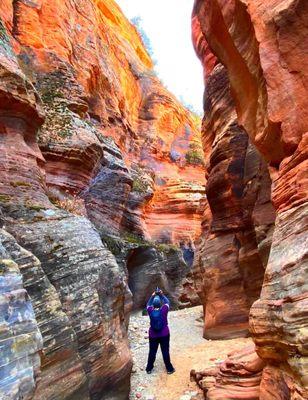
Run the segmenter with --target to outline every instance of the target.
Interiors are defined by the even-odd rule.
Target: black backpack
[[[163,317],[162,314],[161,309],[154,309],[150,314],[150,325],[153,330],[157,332],[161,331],[164,327]]]

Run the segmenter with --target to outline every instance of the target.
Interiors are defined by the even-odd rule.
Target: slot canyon
[[[0,400],[125,400],[136,398],[151,400],[257,400],[308,400],[307,144],[308,132],[308,1],[302,0],[192,0],[192,44],[204,70],[204,115],[202,121],[170,92],[156,75],[153,62],[139,32],[123,13],[115,0],[0,0]],[[184,383],[179,396],[145,397],[140,393],[132,395],[131,382],[136,372],[129,337],[130,316],[137,316],[147,330],[148,318],[141,313],[155,286],[160,286],[171,301],[171,335],[184,343],[196,334],[196,354],[198,369],[192,368],[183,355],[174,375],[166,377],[174,386],[187,379],[193,394],[185,394]],[[172,315],[187,315],[187,334]],[[195,313],[201,311],[198,334],[194,333]],[[138,380],[147,374],[141,369]],[[182,370],[185,377],[175,378]]]

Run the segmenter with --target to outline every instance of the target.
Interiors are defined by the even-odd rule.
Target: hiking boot
[[[167,371],[167,374],[171,374],[175,373],[175,369],[174,368],[171,370]]]
[[[151,374],[153,370],[153,369],[149,370],[146,370],[147,374]]]

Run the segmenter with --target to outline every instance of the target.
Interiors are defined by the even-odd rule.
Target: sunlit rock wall
[[[225,361],[217,362],[201,372],[191,371],[191,378],[195,380],[204,393],[206,399],[210,400],[223,399],[247,399],[251,400],[260,398],[260,383],[265,362],[256,355],[254,343],[238,351],[232,352]]]
[[[6,320],[2,323],[10,343],[8,361],[1,369],[1,390],[9,400],[19,396],[36,399],[127,399],[132,362],[127,341],[127,323],[132,304],[132,295],[128,285],[138,288],[133,297],[144,296],[138,307],[152,291],[159,275],[164,289],[173,293],[173,305],[177,305],[177,292],[189,268],[184,257],[194,252],[194,242],[201,233],[200,224],[203,212],[204,170],[198,119],[183,107],[163,86],[154,73],[151,61],[137,32],[113,1],[80,0],[41,0],[27,1],[1,1],[0,8],[0,202],[6,232],[13,244],[7,256],[18,279],[18,286],[11,288],[6,276],[12,274],[4,265],[3,307],[7,307],[6,300],[19,290],[22,322],[18,329],[28,335],[24,347],[12,346],[19,341],[19,333]],[[153,257],[137,265],[142,274],[149,271],[146,291],[129,273],[128,267],[137,266],[133,255],[145,247]],[[156,274],[151,274],[151,265],[155,265]]]
[[[111,199],[115,210],[110,210],[108,199],[94,194],[88,208],[96,223],[101,208],[101,216],[117,233],[121,227],[152,238],[175,242],[184,239],[192,241],[199,235],[201,217],[200,200],[204,191],[204,181],[198,122],[163,86],[156,76],[150,59],[136,30],[123,15],[114,1],[84,1],[65,2],[55,1],[49,2],[16,2],[12,32],[20,45],[19,61],[23,68],[31,77],[42,98],[47,117],[40,135],[40,145],[46,161],[47,183],[60,191],[67,190],[71,194],[78,194],[89,185],[91,178],[96,177],[95,184],[104,180],[108,172],[97,174],[101,157],[96,144],[107,136],[114,139],[121,152],[127,168],[135,172],[134,183],[120,175],[115,179],[123,186],[115,199]],[[134,192],[144,195],[143,203],[139,201],[138,209],[126,206],[132,186]],[[144,174],[149,175],[148,180],[153,192],[149,198]],[[119,167],[111,166],[112,174],[117,176]],[[110,144],[112,155],[120,151]]]
[[[46,114],[46,120],[39,134],[40,148],[47,163],[45,167],[49,196],[55,204],[83,215],[85,210],[89,218],[101,232],[118,236],[120,234],[128,239],[133,235],[150,242],[156,241],[185,247],[194,250],[194,242],[200,235],[200,222],[203,214],[204,178],[203,153],[200,141],[198,119],[184,108],[164,87],[156,76],[150,59],[136,30],[126,19],[114,1],[87,1],[63,2],[58,1],[30,3],[16,2],[12,11],[14,16],[7,24],[18,43],[19,64],[30,78],[41,96]]]

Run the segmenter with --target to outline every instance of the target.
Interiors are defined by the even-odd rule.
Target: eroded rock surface
[[[16,3],[12,14],[3,13],[3,17],[18,46],[19,64],[34,84],[41,97],[46,114],[45,122],[39,134],[39,145],[46,162],[44,169],[50,197],[55,204],[88,217],[100,231],[126,237],[134,235],[146,240],[190,246],[200,235],[200,223],[203,211],[204,181],[203,154],[199,136],[199,122],[163,86],[152,69],[152,63],[135,28],[125,18],[114,1],[86,1],[80,6],[79,1],[69,2],[39,2],[31,4],[21,1]],[[50,32],[58,32],[52,38]]]
[[[239,124],[247,133],[251,142],[270,166],[269,170],[273,182],[271,196],[277,214],[269,257],[268,250],[271,244],[266,234],[271,230],[266,222],[255,230],[259,253],[266,270],[260,297],[253,305],[250,312],[250,329],[256,344],[256,351],[266,364],[260,384],[260,399],[274,398],[293,399],[307,399],[307,352],[303,344],[307,342],[307,234],[306,230],[307,206],[307,91],[305,85],[307,78],[307,26],[308,4],[304,1],[288,1],[197,0],[195,4],[195,32],[196,46],[207,71],[218,62],[223,64],[228,78]],[[264,201],[269,195],[261,188],[252,216],[253,223],[259,225],[261,216],[268,222],[271,212]],[[205,52],[207,42],[211,51]],[[207,139],[204,146],[208,146],[211,141]],[[260,204],[267,206],[261,211]]]
[[[21,271],[34,268],[38,261],[33,255],[18,245],[12,236],[8,234],[5,230],[0,229],[0,269],[1,273],[0,282],[0,349],[0,374],[1,378],[0,389],[0,395],[2,399],[19,398],[28,398],[34,393],[35,389],[37,376],[40,372],[40,352],[43,346],[42,336],[41,335],[33,306],[35,299],[30,299],[29,292],[26,288],[28,283]]]
[[[202,138],[207,160],[207,183],[206,190],[208,209],[204,215],[203,232],[193,273],[194,281],[204,305],[205,318],[204,335],[210,338],[229,338],[247,335],[249,328],[248,323],[250,307],[260,294],[266,264],[270,247],[272,228],[275,218],[275,213],[270,201],[271,180],[265,163],[253,144],[249,140],[247,133],[238,123],[234,102],[231,95],[229,81],[226,69],[213,55],[209,58],[211,51],[201,31],[199,18],[197,13],[193,18],[193,34],[196,50],[201,60],[205,62],[206,89],[204,101],[205,113],[202,128]]]
[[[128,260],[127,265],[129,276],[129,286],[133,295],[133,305],[135,309],[143,309],[149,298],[148,293],[152,291],[156,286],[161,287],[170,300],[172,307],[178,307],[179,289],[183,279],[188,272],[189,268],[183,259],[181,251],[175,248],[161,248],[161,246],[157,248],[145,247],[140,247],[131,251]],[[180,268],[181,273],[178,272]]]
[[[153,72],[152,63],[136,30],[124,16],[113,0],[35,1],[0,2],[0,204],[6,229],[12,235],[9,254],[18,277],[18,286],[10,286],[10,270],[4,270],[5,298],[13,302],[16,289],[20,295],[19,307],[22,321],[17,330],[4,321],[5,339],[17,343],[24,330],[28,343],[10,353],[8,363],[2,370],[3,390],[9,400],[21,395],[36,399],[126,399],[128,395],[131,359],[127,341],[128,316],[132,306],[127,259],[134,251],[138,252],[145,245],[155,253],[156,271],[162,275],[162,284],[175,294],[188,268],[180,248],[190,249],[200,234],[200,223],[203,211],[204,175],[198,121],[162,85]],[[143,287],[139,289],[147,298],[156,283],[156,276],[149,274],[147,294]],[[163,251],[158,251],[157,242],[165,243]],[[142,270],[150,270],[149,262],[145,260]],[[32,305],[33,309],[25,315],[24,308]],[[10,367],[17,371],[10,376]]]
[[[101,224],[114,224],[114,231],[127,230],[145,238],[177,243],[183,240],[193,242],[200,233],[200,223],[202,212],[200,201],[204,192],[204,178],[198,121],[163,86],[152,69],[152,63],[135,28],[126,19],[114,1],[85,1],[81,6],[78,0],[71,2],[39,2],[35,3],[17,2],[14,8],[14,37],[21,45],[19,56],[20,63],[24,70],[31,78],[42,99],[47,116],[39,137],[40,147],[47,162],[46,169],[48,186],[55,189],[60,201],[67,190],[71,196],[80,194],[86,188],[93,185],[88,201],[89,217],[101,230]],[[110,187],[121,186],[118,193],[103,193],[99,186],[106,187],[105,181],[110,182]],[[140,197],[136,203],[130,194],[131,190]],[[106,142],[105,137],[113,138],[116,144]],[[50,32],[58,32],[51,38]],[[100,163],[107,167],[102,170]],[[110,157],[119,161],[110,161]],[[102,146],[105,151],[102,157]]]
[[[255,345],[252,344],[242,350],[232,352],[225,361],[214,364],[210,367],[200,372],[191,371],[191,376],[198,384],[203,391],[207,399],[235,399],[239,398],[243,399],[256,400],[260,398],[260,385],[262,373],[265,363],[258,356],[255,351]]]
[[[19,242],[36,254],[41,262],[42,269],[59,297],[62,311],[67,320],[62,329],[57,331],[45,352],[43,368],[46,367],[46,380],[42,386],[42,396],[48,385],[53,387],[53,382],[61,377],[65,387],[69,386],[73,393],[80,398],[84,396],[95,398],[111,398],[113,390],[111,383],[117,382],[117,391],[119,398],[125,399],[129,386],[130,366],[130,356],[127,343],[126,332],[128,316],[125,312],[126,297],[130,297],[124,271],[120,270],[112,253],[104,247],[98,234],[87,219],[49,211],[50,218],[38,217],[39,221],[28,220],[21,226],[9,223],[9,228]],[[67,396],[70,392],[63,392],[63,386],[58,386],[58,396]],[[76,383],[72,381],[73,376],[67,375],[67,369],[75,373]],[[58,368],[52,371],[47,367],[50,362],[55,367],[58,363]],[[77,387],[82,376],[84,387]],[[77,366],[71,356],[71,351],[76,356]],[[67,364],[64,370],[63,363],[66,358]],[[55,388],[52,388],[50,395],[54,395]],[[67,336],[69,328],[72,336]]]

